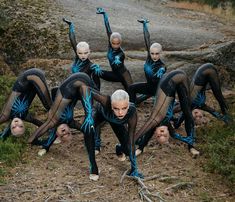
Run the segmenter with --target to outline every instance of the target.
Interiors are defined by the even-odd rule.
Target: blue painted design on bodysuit
[[[127,175],[135,177],[144,178],[143,174],[142,174],[138,172],[138,168],[137,164],[136,155],[134,154],[132,154],[132,149],[130,145],[130,154],[129,156],[131,164],[131,172]],[[134,150],[135,152],[135,149]]]
[[[13,116],[19,116],[20,118],[24,116],[27,112],[29,107],[29,103],[27,99],[25,99],[25,96],[22,100],[18,97],[17,97],[14,102],[13,106],[12,107]]]
[[[52,143],[56,138],[56,130],[57,129],[53,128],[49,130],[49,135],[48,139],[44,142],[42,143],[42,147],[48,151],[50,146]]]
[[[75,31],[75,27],[73,23],[71,23],[69,27],[69,31],[72,33],[76,32]]]
[[[104,14],[104,19],[105,25],[107,25],[109,23],[108,16],[106,12],[104,12],[103,16]],[[111,30],[109,26],[106,26],[107,28],[108,32],[111,33]]]
[[[144,21],[143,26],[144,32],[147,32],[148,30],[147,21]]]
[[[121,56],[115,56],[113,63],[112,61],[112,66],[113,64],[117,65],[121,64],[120,57]]]
[[[166,71],[164,67],[161,67],[153,76],[153,77],[157,76],[157,78],[162,78],[163,75]]]
[[[214,111],[210,113],[212,114],[212,115],[216,117],[216,118],[225,122],[226,123],[228,123],[231,118],[229,116],[220,114],[219,112]]]
[[[199,107],[205,104],[206,99],[205,92],[204,91],[200,91],[199,93],[198,91],[196,98],[193,100],[192,105],[193,109],[195,107]]]
[[[84,62],[79,59],[77,61],[75,60],[71,68],[72,69],[72,73],[75,73],[80,72],[81,69],[84,64]]]
[[[186,137],[181,136],[180,134],[175,133],[171,136],[174,138],[184,142],[190,145],[193,145],[194,143],[194,138],[191,132],[190,135]]]
[[[144,70],[147,76],[147,77],[151,78],[153,74],[153,69],[154,63],[152,64],[145,63],[144,66]]]
[[[73,112],[74,106],[68,105],[64,110],[61,116],[60,117],[60,121],[63,123],[69,123],[73,118]]]
[[[84,121],[84,122],[81,127],[84,131],[86,134],[87,132],[90,133],[93,126],[94,129],[94,120],[92,116],[93,111],[92,108],[91,101],[92,97],[92,93],[87,91],[86,89],[86,94],[85,98],[83,97],[82,97],[85,107],[84,105],[86,113],[86,117]]]
[[[108,51],[107,55],[108,59],[110,62],[110,64],[113,60],[114,55],[113,57],[113,55],[112,48],[109,48]]]
[[[97,64],[92,64],[91,66],[91,70],[95,72],[95,75],[100,76],[104,75],[103,74],[103,71],[99,65]]]

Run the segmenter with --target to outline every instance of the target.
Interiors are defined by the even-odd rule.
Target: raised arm
[[[77,54],[76,51],[76,47],[77,43],[75,33],[74,24],[70,21],[64,18],[63,17],[63,21],[67,23],[69,26],[69,37],[71,44],[72,47],[75,53],[76,54]]]
[[[109,40],[112,33],[109,22],[107,13],[105,12],[103,8],[97,8],[96,14],[97,13],[98,14],[102,14],[104,18],[104,23],[106,28],[107,36],[108,34],[108,38]]]
[[[143,29],[144,37],[146,48],[148,52],[149,56],[150,54],[150,35],[148,29],[147,23],[149,23],[149,20],[148,20],[144,18],[141,19],[137,21],[143,24]]]

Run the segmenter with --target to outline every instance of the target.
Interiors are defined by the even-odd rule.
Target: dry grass
[[[224,8],[220,7],[216,8],[212,8],[211,6],[203,4],[196,3],[184,2],[171,2],[167,5],[170,7],[180,8],[183,9],[199,11],[216,15],[230,21],[231,19],[231,21],[235,20],[235,13],[234,9],[230,6],[228,6]]]

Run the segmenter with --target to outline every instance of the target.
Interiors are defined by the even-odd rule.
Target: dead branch
[[[95,189],[88,192],[86,192],[80,193],[83,195],[90,194],[98,191],[98,189]]]
[[[163,177],[167,177],[169,176],[163,173],[161,174],[159,174],[148,177],[146,177],[143,179],[141,180],[143,181],[147,181],[160,178]]]
[[[140,185],[139,192],[138,192],[142,201],[146,200],[148,202],[152,202],[151,198],[148,196],[157,197],[160,202],[164,202],[165,200],[161,197],[159,192],[158,192],[155,194],[154,194],[149,191],[150,189],[146,186],[141,178],[137,177],[128,176],[126,175],[129,170],[126,170],[123,174],[121,178],[120,183],[121,184],[123,185],[123,181],[125,177],[133,179]],[[157,175],[147,178],[147,180],[158,178],[163,175]]]
[[[65,186],[70,193],[73,194],[74,192],[73,188],[69,185],[65,185]]]
[[[168,182],[172,180],[176,180],[180,178],[176,177],[177,176],[165,176],[167,177],[163,177],[159,178],[159,181],[162,182]]]
[[[169,187],[165,189],[167,192],[172,191],[170,192],[174,192],[180,189],[190,188],[195,184],[191,182],[180,182],[176,184]]]
[[[125,177],[130,177],[128,176],[127,175],[127,174],[129,170],[126,170],[121,177],[120,182],[120,183],[123,187],[123,181]]]

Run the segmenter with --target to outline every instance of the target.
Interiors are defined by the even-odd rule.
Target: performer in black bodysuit
[[[38,138],[50,129],[54,130],[59,124],[66,123],[71,127],[80,130],[84,133],[85,144],[88,152],[90,163],[90,179],[94,180],[98,180],[99,177],[98,172],[98,168],[95,159],[95,143],[94,145],[95,129],[94,116],[93,99],[101,103],[106,106],[109,106],[109,96],[102,95],[97,91],[93,87],[93,83],[87,74],[83,73],[75,73],[66,79],[59,87],[54,101],[49,112],[47,121],[37,129],[29,139],[29,142],[33,142],[34,138]],[[82,124],[81,124],[73,119],[73,110],[78,100],[81,100],[85,113],[85,118]],[[125,146],[125,137],[117,137],[120,138],[121,144]],[[53,141],[48,141],[48,148],[49,148]],[[135,163],[135,169],[132,169],[134,173],[137,169]],[[132,139],[134,138],[132,134]],[[131,133],[134,134],[134,131]]]
[[[103,70],[102,73],[101,78],[107,81],[117,82],[121,82],[127,92],[129,87],[133,82],[129,71],[124,65],[125,55],[121,47],[121,41],[122,43],[121,35],[117,32],[112,32],[109,23],[108,19],[108,15],[106,13],[103,8],[97,8],[97,14],[102,14],[104,18],[104,23],[105,25],[109,43],[107,57],[109,61],[109,63],[112,69],[112,71],[107,71]]]
[[[0,134],[0,138],[4,140],[12,133],[15,136],[20,136],[24,134],[25,128],[22,120],[32,123],[38,126],[42,125],[42,122],[33,117],[29,112],[29,108],[35,96],[38,95],[43,105],[48,112],[52,103],[50,94],[47,85],[44,73],[39,69],[33,68],[28,70],[27,70],[20,74],[17,79],[12,89],[12,92],[7,101],[1,112],[0,117],[0,124],[6,122],[11,119],[12,121],[4,131]]]
[[[143,30],[146,48],[148,53],[146,61],[144,65],[144,70],[147,82],[138,82],[133,84],[129,87],[130,101],[138,104],[139,103],[143,101],[145,99],[155,95],[158,84],[160,79],[166,71],[166,69],[165,65],[160,58],[160,55],[162,51],[162,46],[158,43],[153,43],[150,47],[150,35],[148,29],[147,24],[149,21],[145,19],[140,19],[142,20],[138,20],[138,22],[143,23]],[[139,97],[136,101],[136,94],[138,93],[146,96],[143,97]]]
[[[50,129],[54,130],[59,124],[66,123],[71,127],[80,130],[84,133],[84,138],[86,147],[88,152],[90,163],[90,179],[94,180],[98,180],[99,177],[98,172],[98,168],[95,160],[94,143],[94,138],[95,132],[93,114],[93,102],[92,93],[90,87],[94,87],[93,83],[87,74],[83,73],[75,73],[68,77],[59,87],[57,91],[55,99],[49,111],[47,120],[37,129],[29,139],[29,143],[31,143],[37,138],[41,136]],[[76,104],[78,100],[81,100],[85,113],[85,118],[82,124],[73,120],[73,111]]]
[[[191,99],[192,101],[191,110],[198,109],[200,109],[208,112],[218,119],[223,121],[227,124],[230,120],[230,119],[227,114],[228,107],[223,96],[220,85],[219,76],[217,71],[214,65],[210,63],[206,63],[199,67],[192,79],[191,86],[190,84]],[[206,95],[205,95],[207,84],[210,84],[213,94],[218,102],[221,110],[222,114],[221,114],[214,109],[206,105]],[[174,124],[175,128],[178,128],[184,120],[185,118],[182,112],[177,121],[175,119]]]
[[[180,70],[174,70],[164,75],[160,81],[159,84],[156,95],[156,100],[151,114],[146,123],[140,129],[135,136],[135,140],[140,139],[136,142],[142,152],[144,147],[145,147],[152,136],[155,128],[161,125],[167,125],[169,129],[170,133],[172,137],[184,142],[187,143],[190,151],[192,154],[192,150],[196,150],[193,148],[194,140],[194,123],[191,111],[191,104],[189,96],[189,84],[187,76],[184,71]],[[172,119],[175,99],[175,94],[178,94],[180,105],[185,117],[185,129],[188,137],[184,137],[179,134],[175,133],[172,126],[171,127],[170,120]]]
[[[95,123],[97,128],[104,121],[109,122],[112,128],[120,143],[120,144],[116,145],[116,153],[121,161],[125,160],[125,155],[129,156],[131,164],[131,169],[128,175],[141,177],[142,176],[138,171],[135,154],[135,145],[133,141],[137,122],[137,113],[136,108],[134,104],[129,102],[129,96],[127,92],[123,90],[117,90],[110,96],[106,96],[106,99],[100,100],[96,108]],[[100,151],[100,130],[96,134],[96,142],[95,140],[96,146],[96,151]]]
[[[75,35],[74,24],[70,21],[64,18],[63,17],[63,21],[66,22],[69,26],[69,37],[71,44],[72,47],[75,53],[75,59],[73,64],[71,68],[71,72],[73,73],[82,72],[86,73],[93,81],[96,85],[97,88],[100,89],[100,81],[99,77],[101,76],[102,72],[102,71],[99,65],[97,64],[92,63],[89,59],[90,51],[89,45],[88,43],[83,41],[78,43],[77,43]]]

